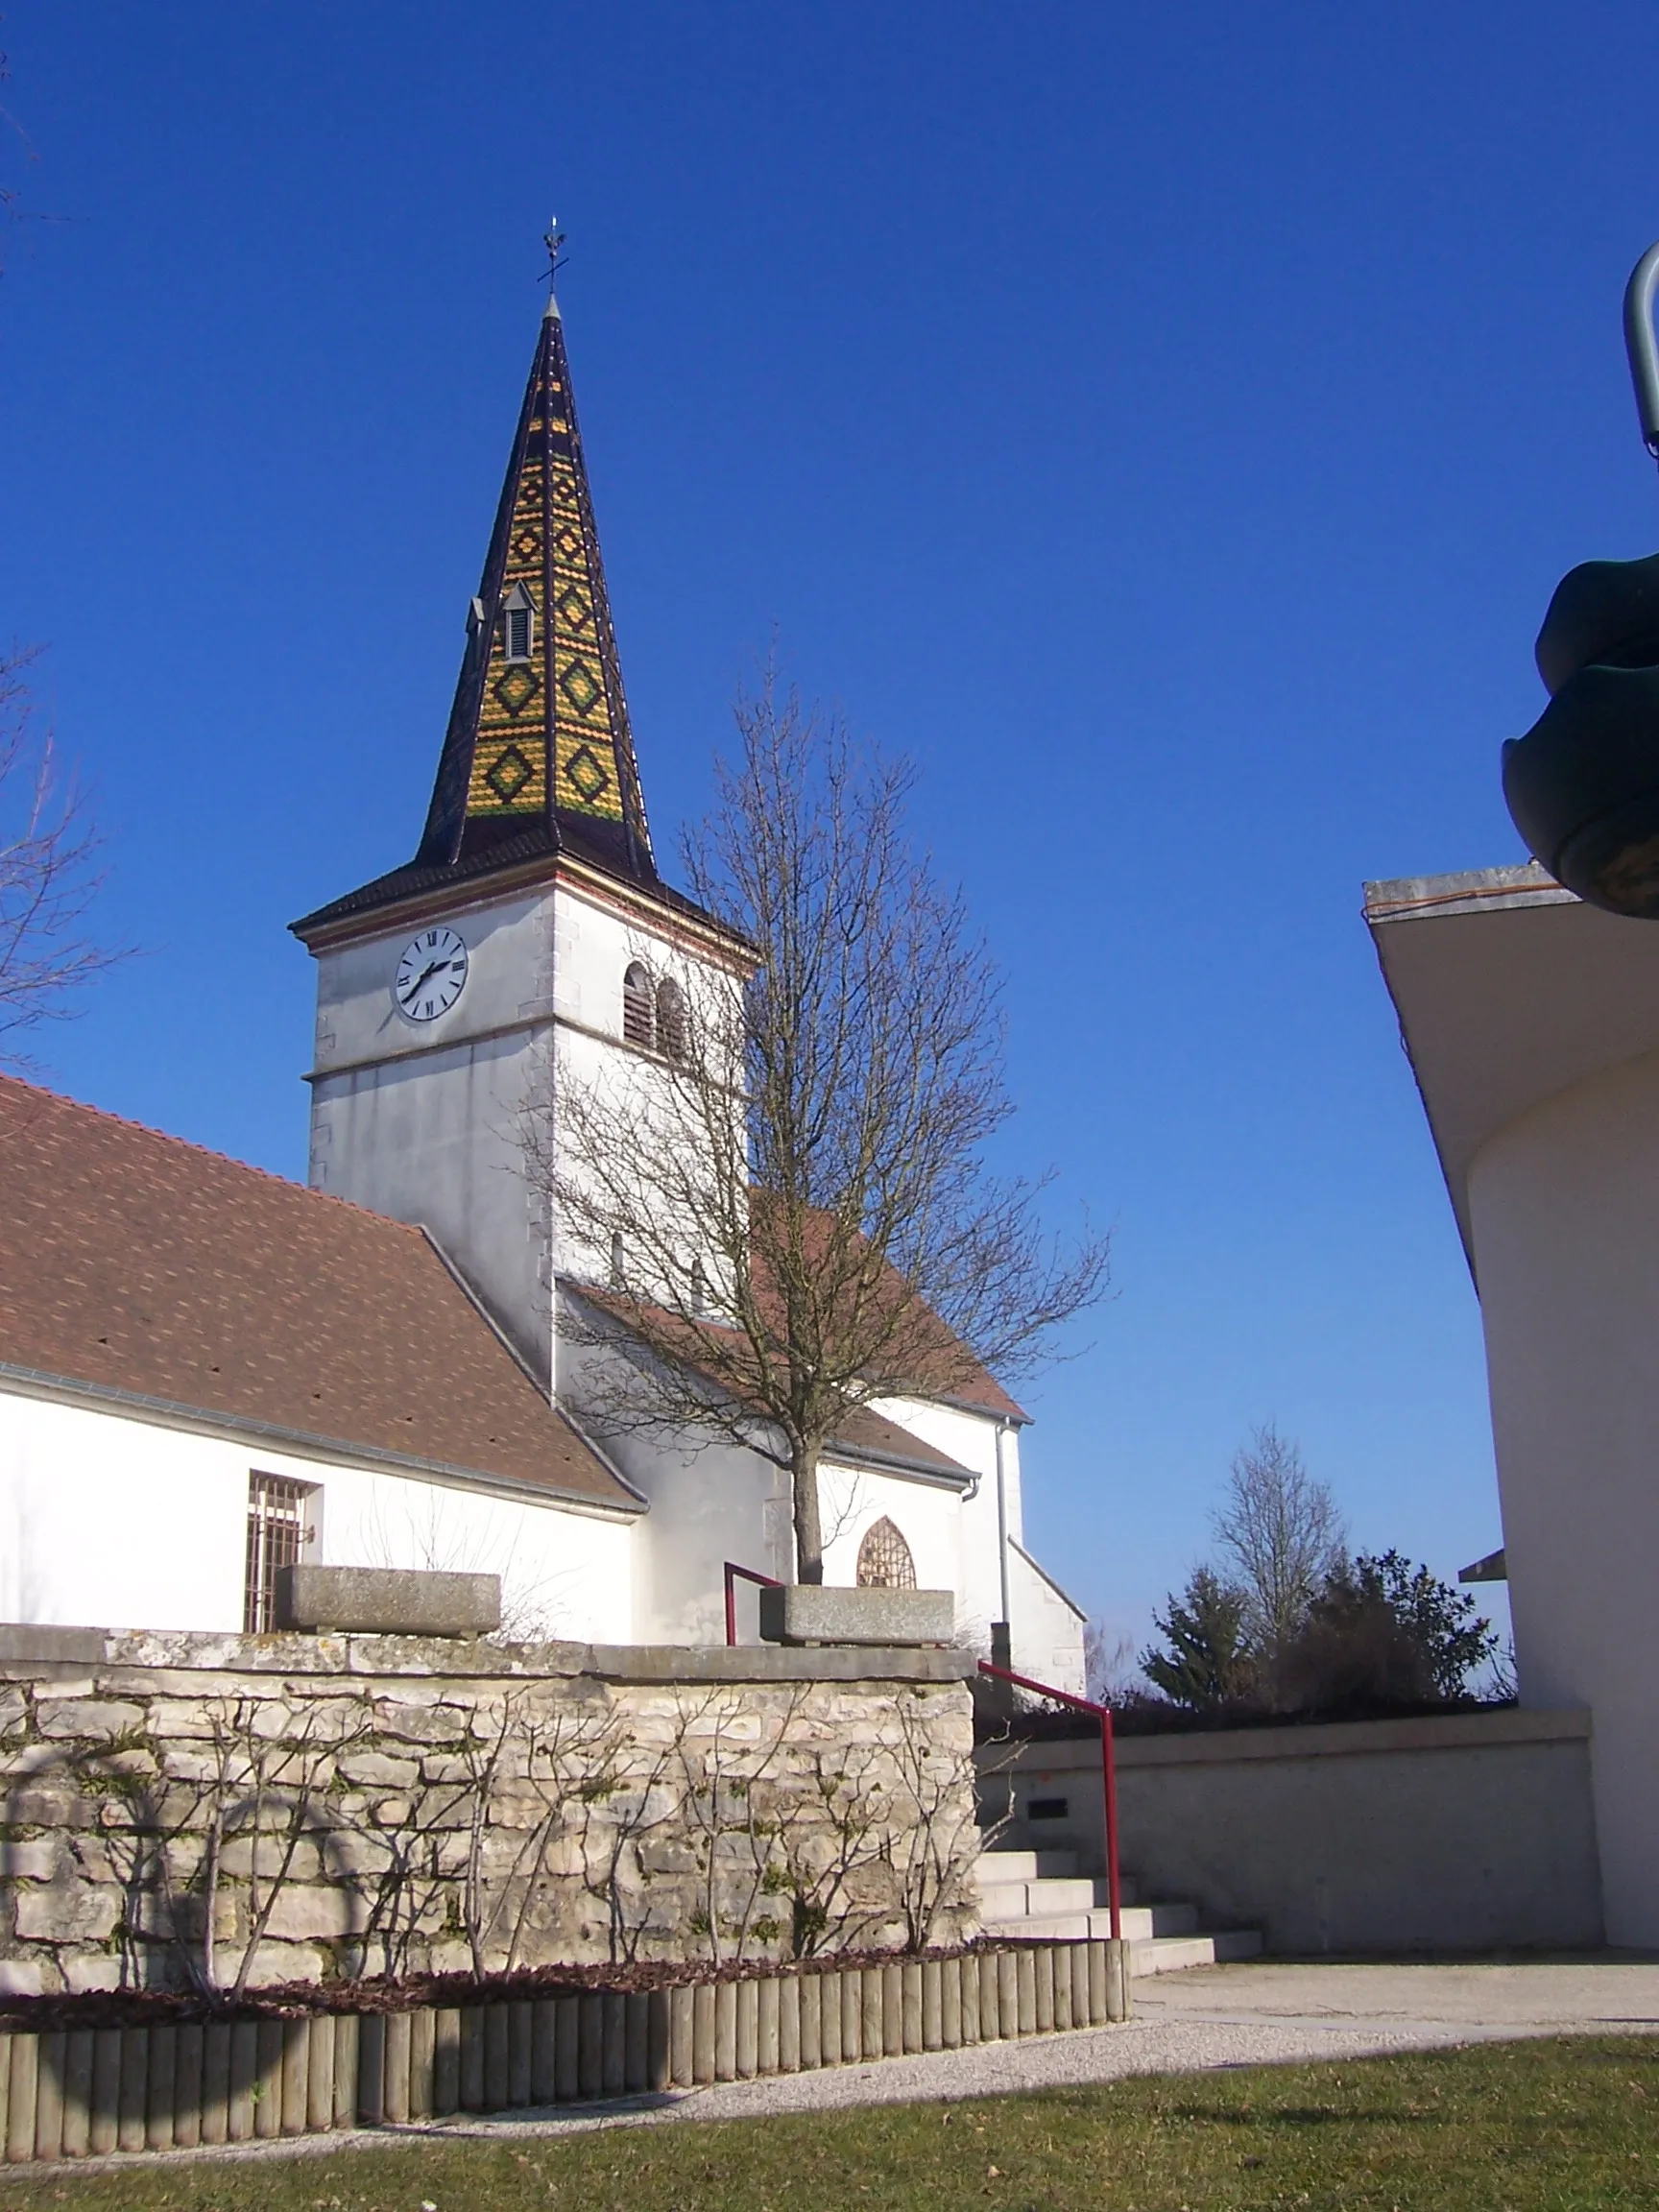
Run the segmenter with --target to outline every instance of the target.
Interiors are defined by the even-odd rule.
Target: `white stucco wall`
[[[413,926],[383,929],[320,953],[310,1180],[314,1186],[400,1219],[426,1224],[543,1380],[553,1365],[552,1268],[604,1281],[611,1256],[583,1245],[555,1222],[526,1166],[522,1142],[525,1110],[543,1111],[557,1086],[599,1087],[650,1099],[666,1093],[661,1061],[622,1039],[623,977],[632,961],[681,985],[690,1019],[705,1018],[738,986],[730,972],[643,920],[564,881],[455,903],[441,918],[469,948],[467,985],[453,1008],[429,1022],[413,1022],[397,1006],[391,985]],[[696,1238],[685,1237],[688,1264]]]
[[[611,1642],[633,1641],[632,1549],[635,1523],[268,1449],[258,1442],[192,1431],[30,1396],[0,1391],[0,1621],[48,1624],[240,1631],[242,1624],[249,1479],[254,1471],[320,1486],[313,1556],[332,1564],[452,1568],[500,1574],[508,1626],[537,1634]]]
[[[1659,1054],[1611,1068],[1546,1100],[1503,1129],[1475,1155],[1467,1185],[1485,1334],[1521,1697],[1529,1708],[1587,1705],[1594,1711],[1593,1775],[1609,1941],[1659,1945],[1659,1887],[1652,1878],[1659,1825],[1659,1613],[1653,1595],[1659,1561]]]
[[[393,1000],[392,982],[412,930],[406,923],[321,954],[310,1152],[312,1186],[401,1220],[426,1223],[540,1376],[551,1372],[545,1209],[523,1174],[517,1121],[539,1067],[534,1043],[551,1016],[552,901],[545,892],[529,892],[458,907],[444,917],[469,947],[469,974],[461,998],[449,1012],[422,1024],[409,1021]]]

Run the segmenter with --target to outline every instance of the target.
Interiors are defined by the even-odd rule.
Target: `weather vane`
[[[565,234],[557,228],[557,217],[551,217],[549,229],[544,234],[543,242],[548,257],[548,265],[545,275],[551,296],[557,272],[564,265],[560,251],[565,242]]]

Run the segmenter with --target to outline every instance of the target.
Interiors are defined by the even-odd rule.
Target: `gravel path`
[[[1122,2077],[1363,2056],[1557,2032],[1659,2032],[1659,1963],[1599,1958],[1591,1961],[1519,1965],[1242,1965],[1192,1970],[1135,1984],[1135,2016],[1127,2025],[661,2095],[623,2099],[599,2106],[306,2138],[224,2149],[76,2162],[76,2171],[184,2159],[320,2155],[396,2143],[425,2134],[490,2139],[554,2136],[610,2127],[747,2118],[891,2103],[949,2100],[1105,2081]]]

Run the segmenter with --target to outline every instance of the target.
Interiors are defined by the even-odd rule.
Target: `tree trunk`
[[[818,1447],[797,1446],[792,1453],[791,1469],[797,1582],[805,1584],[821,1584],[823,1580],[822,1534],[818,1479]]]

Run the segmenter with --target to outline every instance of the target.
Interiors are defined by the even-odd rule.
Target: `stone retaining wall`
[[[28,1994],[130,1986],[218,1987],[431,1971],[500,1972],[550,1963],[700,1958],[715,1962],[835,1951],[955,1945],[977,1929],[969,1655],[946,1651],[597,1648],[372,1637],[168,1635],[0,1627],[0,1989]]]

